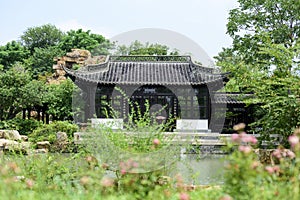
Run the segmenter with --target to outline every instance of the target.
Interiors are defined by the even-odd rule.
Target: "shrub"
[[[28,119],[14,118],[14,119],[3,121],[0,122],[0,129],[5,129],[18,130],[21,135],[28,135],[30,134],[36,129],[42,125],[42,122],[34,119]]]
[[[232,134],[232,140],[235,145],[230,144],[230,147],[235,147],[236,150],[229,156],[227,167],[226,165],[225,182],[223,188],[225,192],[235,199],[299,199],[300,183],[299,175],[300,163],[300,150],[299,135],[300,131],[296,130],[294,134],[289,137],[289,142],[291,146],[291,149],[285,149],[282,147],[273,150],[271,159],[274,162],[268,163],[261,163],[253,148],[253,144],[256,144],[257,140],[251,135],[246,134],[242,129],[236,129],[238,134]],[[235,126],[239,128],[244,126]]]
[[[56,133],[60,131],[68,133],[67,134],[69,139],[70,139],[73,137],[73,133],[77,131],[78,130],[78,126],[67,121],[56,121],[49,124],[45,124],[39,127],[35,130],[29,136],[30,141],[35,142],[48,140],[51,144],[52,143],[55,141],[56,137]]]

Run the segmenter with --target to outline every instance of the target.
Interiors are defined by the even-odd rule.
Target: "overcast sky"
[[[145,28],[154,28],[165,29],[179,33],[191,39],[203,48],[210,57],[217,55],[223,47],[229,47],[232,41],[226,33],[226,26],[229,10],[238,6],[237,0],[105,0],[84,0],[80,1],[72,0],[0,0],[0,45],[3,45],[12,40],[18,40],[25,30],[30,27],[39,26],[50,23],[64,31],[81,28],[85,30],[89,30],[93,33],[101,34],[108,38],[110,38],[125,32]]]

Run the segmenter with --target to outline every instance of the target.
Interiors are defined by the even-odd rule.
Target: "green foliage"
[[[226,160],[226,170],[224,176],[225,179],[224,184],[217,186],[195,186],[195,189],[191,186],[185,184],[181,176],[177,175],[169,178],[162,176],[160,171],[148,173],[120,173],[118,177],[114,177],[106,173],[110,166],[95,157],[83,152],[65,155],[59,154],[42,154],[23,156],[18,155],[0,156],[0,195],[6,199],[52,199],[172,199],[225,199],[251,199],[255,200],[266,199],[278,200],[285,199],[299,200],[300,182],[299,178],[300,156],[299,129],[294,132],[293,137],[289,138],[291,149],[283,149],[281,146],[273,151],[272,156],[274,163],[261,163],[258,156],[250,143],[255,144],[255,141],[249,141],[249,137],[253,139],[252,135],[248,135],[241,130],[235,128],[239,134],[235,134],[232,138],[234,143],[229,143],[227,147],[235,149],[233,153],[229,155]],[[132,159],[120,164],[123,168],[132,169],[143,163],[136,163]]]
[[[16,62],[21,62],[29,56],[29,51],[23,46],[18,42],[14,41],[10,41],[12,42],[9,42],[5,45],[4,46],[0,46],[0,65],[1,65],[5,66],[2,68],[6,70],[13,66]]]
[[[227,24],[227,32],[233,39],[233,47],[229,49],[236,55],[242,56],[244,61],[247,63],[253,63],[258,62],[261,60],[268,60],[269,58],[260,54],[259,51],[260,46],[266,42],[265,35],[267,33],[273,44],[284,44],[287,48],[294,46],[300,35],[300,2],[297,0],[268,0],[264,1],[258,0],[239,0],[239,7],[231,10],[229,13],[229,21]]]
[[[299,81],[299,77],[279,78],[275,76],[268,79],[266,79],[256,92],[256,94],[261,104],[260,108],[257,109],[257,112],[261,112],[260,114],[261,118],[257,120],[254,124],[255,126],[259,126],[263,128],[260,133],[267,138],[269,134],[279,134],[283,136],[283,145],[287,146],[287,139],[294,129],[299,126],[300,116],[298,111],[300,105],[299,98],[300,92]]]
[[[155,183],[153,178],[146,175],[140,177],[132,175],[125,181],[127,188],[121,189],[115,179],[109,176],[105,175],[105,170],[97,165],[94,165],[90,156],[81,153],[76,155],[72,154],[68,155],[54,154],[1,157],[0,164],[1,169],[0,174],[0,194],[3,199],[16,199],[25,200],[29,198],[33,200],[44,199],[70,199],[74,200],[97,199],[108,199],[112,200],[123,199],[166,199],[184,199],[180,196],[190,196],[190,200],[197,199],[219,199],[222,195],[221,189],[211,190],[204,190],[186,191],[180,180],[175,179],[169,184],[163,184]],[[178,184],[178,188],[172,185]]]
[[[236,141],[234,146],[238,148],[228,157],[228,163],[226,167],[225,179],[223,191],[235,199],[299,199],[300,182],[299,178],[300,156],[299,140],[297,142],[290,140],[292,148],[290,149],[285,149],[280,147],[269,154],[270,150],[260,150],[259,152],[254,152],[254,149],[250,147],[247,143],[243,142],[243,138],[248,136],[240,130],[239,137],[242,140]],[[259,162],[258,158],[268,155],[267,157],[268,163],[263,163]],[[261,154],[257,155],[257,153]],[[273,163],[269,161],[273,161]]]
[[[34,142],[43,141],[48,141],[51,143],[53,143],[56,139],[56,133],[59,132],[66,132],[70,140],[71,139],[73,138],[73,133],[77,131],[78,131],[78,126],[67,121],[55,121],[49,124],[44,124],[41,126],[40,126],[29,135],[30,141]]]
[[[300,28],[299,24],[300,20],[300,1],[295,1],[279,0],[273,1],[269,0],[265,1],[256,0],[252,1],[246,0],[239,0],[239,7],[230,11],[229,21],[227,25],[227,32],[233,38],[233,43],[232,47],[224,49],[217,58],[218,62],[217,65],[222,67],[222,71],[231,72],[230,79],[226,86],[226,91],[253,93],[254,98],[247,99],[246,103],[256,105],[257,121],[252,125],[262,128],[260,133],[267,138],[270,133],[284,135],[284,143],[287,144],[287,137],[298,124],[300,116],[297,111],[299,104],[299,65],[300,51],[299,44]]]
[[[34,78],[37,78],[38,75],[39,76],[44,75],[48,73],[53,73],[53,69],[52,68],[54,63],[53,59],[56,57],[62,56],[65,52],[60,49],[56,46],[49,46],[51,47],[41,48],[35,48],[34,51],[33,55],[30,57],[31,69]]]
[[[28,135],[30,134],[36,129],[42,125],[42,122],[32,119],[25,119],[16,118],[9,120],[5,121],[1,121],[0,124],[0,129],[14,130],[18,130],[21,135]]]
[[[53,119],[56,120],[60,120],[71,119],[72,117],[72,96],[74,88],[74,84],[70,79],[66,79],[68,80],[63,81],[59,84],[53,84],[47,85],[47,94],[45,98],[45,102],[47,103],[48,108],[47,113],[51,115],[52,115]]]
[[[63,36],[64,35],[62,31],[57,28],[54,25],[48,24],[36,27],[31,27],[26,30],[21,37],[21,41],[23,45],[29,49],[32,54],[35,50],[35,48],[47,48],[52,46],[56,46],[61,40]]]
[[[78,70],[81,66],[82,65],[75,64],[73,65],[72,66],[73,71],[74,70]]]
[[[66,35],[63,37],[58,46],[58,47],[66,52],[69,52],[74,48],[89,50],[93,55],[106,55],[110,52],[107,51],[112,48],[113,44],[110,43],[109,40],[105,39],[102,35],[90,33],[90,30],[86,31],[86,32],[81,29],[77,29],[79,30],[72,30],[68,31]]]
[[[44,90],[44,84],[38,81],[31,81],[30,73],[25,70],[23,66],[16,66],[8,70],[0,72],[0,119],[5,120],[14,118],[23,108],[27,108],[36,105],[41,105],[42,103],[43,94]]]
[[[121,45],[117,47],[117,52],[114,54],[119,55],[177,55],[179,54],[178,50],[175,49],[171,51],[168,49],[170,48],[165,45],[157,44],[148,44],[150,43],[143,44],[137,40],[133,42],[127,47],[125,45]]]

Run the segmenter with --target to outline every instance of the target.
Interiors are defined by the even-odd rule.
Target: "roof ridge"
[[[113,55],[109,56],[109,61],[114,62],[154,62],[187,62],[187,63],[191,62],[191,57],[188,55]]]

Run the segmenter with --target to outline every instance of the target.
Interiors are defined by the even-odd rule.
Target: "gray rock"
[[[41,154],[43,154],[48,153],[48,149],[35,149],[34,153]]]
[[[67,142],[68,141],[68,137],[66,133],[64,132],[57,132],[56,135],[56,139],[57,137],[56,141],[59,142]]]
[[[6,139],[1,138],[3,139],[0,139],[0,147],[6,148],[10,146],[15,146],[19,145],[19,143],[15,141]]]
[[[24,135],[21,135],[21,140],[25,142],[28,141],[28,136]]]
[[[22,154],[28,154],[28,153],[30,149],[30,143],[28,142],[19,142],[11,140],[5,139],[0,139],[0,149],[3,151],[9,151],[18,152],[22,152]]]
[[[37,142],[37,149],[45,149],[49,150],[50,148],[50,142],[48,141],[40,141],[42,142]]]
[[[0,138],[11,140],[15,140],[16,141],[21,140],[21,137],[18,131],[16,130],[0,130]]]

